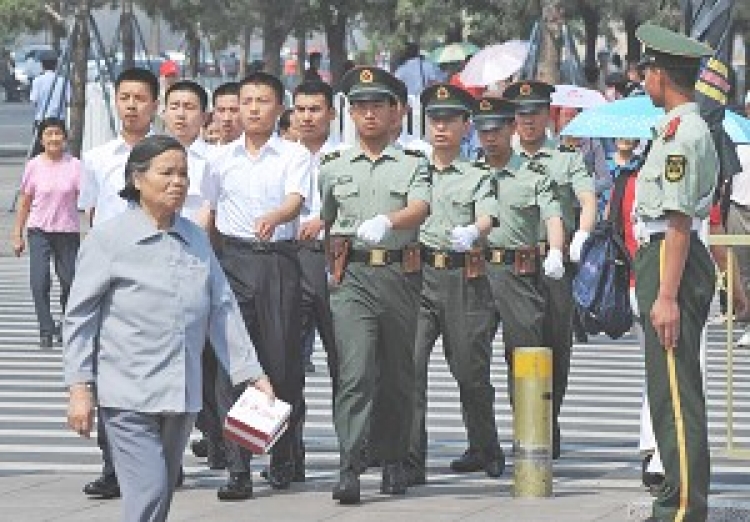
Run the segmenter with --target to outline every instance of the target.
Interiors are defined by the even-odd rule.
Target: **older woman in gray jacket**
[[[204,232],[179,214],[189,183],[185,150],[175,139],[165,136],[151,136],[138,143],[131,152],[125,168],[126,187],[119,194],[133,203],[127,212],[91,231],[81,246],[64,324],[64,366],[66,383],[71,388],[67,423],[82,436],[90,436],[95,401],[101,411],[123,497],[123,520],[141,522],[166,520],[189,433],[202,403],[201,358],[207,336],[219,362],[226,368],[235,384],[250,383],[273,398],[273,391],[258,362],[256,352],[243,323],[236,301]]]

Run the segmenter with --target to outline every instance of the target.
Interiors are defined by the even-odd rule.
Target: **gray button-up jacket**
[[[205,343],[208,336],[220,363],[228,370],[234,384],[259,379],[263,374],[234,296],[204,232],[185,218],[176,215],[172,229],[160,231],[138,206],[91,231],[81,246],[64,322],[64,368],[66,385],[95,381],[98,403],[102,406],[152,413],[200,411],[202,403],[201,360]]]

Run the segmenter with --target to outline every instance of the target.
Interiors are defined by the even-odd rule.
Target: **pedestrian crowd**
[[[193,424],[203,435],[190,446],[213,469],[227,469],[227,482],[216,491],[220,501],[249,499],[253,494],[250,452],[221,435],[228,410],[248,385],[292,405],[287,429],[272,448],[269,466],[260,473],[274,490],[305,480],[305,374],[316,371],[311,359],[316,331],[325,350],[340,460],[332,498],[342,504],[360,503],[360,476],[367,468],[382,467],[381,493],[396,496],[427,482],[427,386],[430,355],[438,339],[458,391],[467,448],[450,463],[452,471],[500,477],[505,471],[506,453],[499,443],[494,413],[495,391],[490,373],[493,342],[501,325],[510,403],[514,406],[513,359],[516,348],[546,346],[552,351],[551,459],[559,458],[564,447],[560,424],[577,321],[573,281],[597,221],[615,211],[632,268],[631,303],[646,363],[640,449],[644,459],[644,481],[656,495],[652,520],[703,521],[707,515],[709,464],[706,416],[699,357],[701,332],[709,313],[721,251],[711,256],[697,234],[710,213],[716,185],[717,153],[691,94],[701,58],[712,53],[705,45],[648,23],[637,31],[645,48],[638,88],[666,111],[650,143],[613,136],[611,140],[561,138],[554,135],[578,112],[551,109],[554,86],[538,81],[513,81],[501,90],[471,92],[434,74],[416,53],[394,74],[377,67],[355,66],[341,80],[358,140],[352,146],[335,141],[329,131],[337,116],[332,88],[310,73],[292,92],[292,107],[284,110],[285,89],[278,77],[259,71],[207,93],[197,82],[175,78],[162,87],[150,70],[125,69],[114,83],[120,135],[76,159],[65,153],[65,121],[41,116],[37,131],[42,151],[26,165],[13,241],[17,256],[29,246],[32,288],[43,348],[62,341],[71,428],[85,437],[95,428],[103,459],[102,475],[83,488],[88,496],[123,499],[123,520],[166,520],[174,490],[183,480],[181,461]],[[750,221],[749,163],[732,190],[727,230],[747,234]],[[406,131],[410,95],[418,95],[426,118],[426,141]],[[50,258],[61,282],[62,328],[50,314]],[[77,209],[84,210],[91,229],[80,245]],[[750,314],[744,291],[739,291],[737,315]],[[164,132],[151,132],[158,111]],[[472,132],[478,145],[466,148]]]

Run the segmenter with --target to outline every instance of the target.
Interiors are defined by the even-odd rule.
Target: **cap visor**
[[[452,107],[429,107],[425,109],[425,113],[431,118],[449,118],[457,116],[465,115],[469,115],[469,112],[466,108],[458,106]]]
[[[350,91],[348,95],[349,101],[379,101],[392,99],[396,99],[395,94],[383,87],[372,86],[374,87],[367,87],[363,88],[359,87]]]
[[[475,117],[473,121],[475,128],[479,131],[485,131],[497,129],[501,128],[514,119],[512,117],[506,118],[501,117],[483,118],[479,118]]]

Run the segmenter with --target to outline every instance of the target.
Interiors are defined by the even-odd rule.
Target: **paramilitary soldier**
[[[462,139],[469,129],[469,120],[475,101],[469,93],[453,85],[437,84],[422,91],[421,100],[427,116],[429,137],[434,149],[429,164],[432,182],[432,200],[431,213],[420,229],[419,237],[423,258],[423,282],[414,354],[415,368],[414,382],[415,392],[414,414],[406,473],[411,484],[424,484],[427,447],[426,414],[428,370],[430,354],[438,337],[442,335],[444,354],[451,372],[458,383],[461,406],[472,456],[478,463],[477,470],[484,469],[489,476],[497,477],[502,474],[505,464],[504,454],[499,444],[494,415],[494,389],[490,381],[491,352],[494,330],[490,287],[485,274],[482,241],[490,231],[497,214],[489,171],[459,158]],[[460,468],[467,455],[456,461]]]
[[[712,55],[711,49],[700,42],[654,25],[644,24],[635,34],[646,46],[643,62],[645,69],[645,89],[656,106],[663,107],[667,113],[657,126],[657,134],[636,182],[636,236],[641,242],[635,258],[636,292],[645,335],[645,354],[647,386],[655,435],[665,470],[665,479],[654,503],[652,521],[706,521],[710,463],[707,439],[707,422],[700,364],[700,339],[714,292],[715,272],[713,260],[695,232],[708,215],[719,168],[717,154],[709,130],[692,99],[701,57]]]
[[[342,80],[342,88],[351,103],[350,113],[358,134],[358,145],[349,150],[329,156],[321,162],[320,185],[322,203],[321,218],[326,222],[330,268],[335,286],[330,295],[339,365],[339,384],[334,406],[334,422],[340,446],[340,478],[332,497],[342,503],[358,503],[360,498],[359,475],[365,464],[362,460],[362,445],[367,432],[377,379],[380,389],[379,398],[390,422],[380,452],[383,465],[381,493],[402,495],[407,490],[403,464],[406,458],[411,414],[414,366],[413,355],[421,281],[419,251],[416,244],[418,228],[429,213],[430,185],[424,156],[398,149],[392,145],[390,131],[397,112],[396,99],[397,80],[388,72],[374,67],[352,69]]]
[[[511,141],[515,128],[514,118],[515,104],[504,99],[484,97],[479,101],[474,117],[474,124],[478,131],[486,163],[493,172],[493,181],[497,198],[496,202],[497,224],[488,237],[487,269],[495,304],[493,334],[499,321],[502,321],[506,361],[508,365],[508,388],[512,403],[513,393],[512,355],[515,348],[542,346],[545,305],[539,286],[540,271],[553,280],[559,280],[565,273],[563,262],[563,228],[560,205],[554,189],[555,183],[548,174],[533,161],[524,161],[512,150]],[[540,226],[545,226],[550,245],[542,268],[538,246],[541,235]]]
[[[571,262],[579,261],[581,248],[595,224],[597,205],[594,182],[579,153],[561,146],[546,136],[546,129],[549,118],[550,96],[554,89],[552,85],[536,81],[523,81],[510,85],[505,91],[503,97],[516,103],[516,130],[519,140],[517,151],[526,167],[552,178],[561,207],[565,238],[572,238],[568,253]],[[553,349],[553,459],[560,456],[560,429],[558,419],[568,380],[572,342],[572,324],[574,308],[572,293],[573,266],[568,264],[564,275],[559,279],[541,277],[541,288],[545,303],[544,335],[543,345]],[[576,227],[576,200],[580,208],[580,224]],[[542,226],[540,234],[547,233]]]

